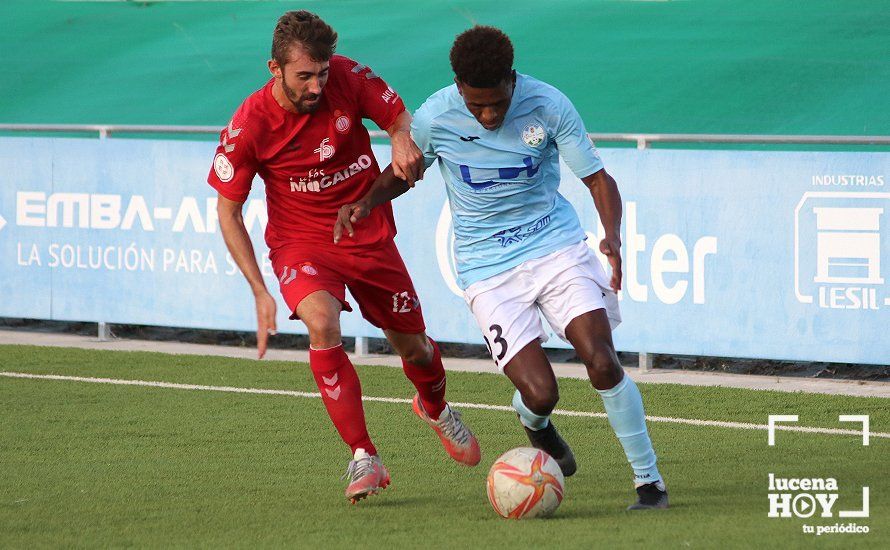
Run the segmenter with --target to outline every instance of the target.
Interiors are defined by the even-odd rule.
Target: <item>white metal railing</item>
[[[750,144],[814,144],[837,145],[890,145],[890,136],[795,135],[753,135],[731,134],[653,134],[631,133],[589,133],[590,138],[595,141],[608,142],[627,142],[636,143],[637,149],[645,149],[652,143],[727,143]],[[90,125],[68,124],[0,124],[0,132],[77,133],[97,133],[101,140],[116,134],[154,134],[217,135],[222,131],[222,126],[139,125],[110,125],[96,124]],[[648,372],[652,366],[652,355],[642,351],[639,355],[639,367],[642,372]],[[368,353],[368,339],[364,337],[356,337],[356,351],[360,356]],[[99,340],[109,339],[110,331],[107,323],[99,323]],[[387,133],[382,131],[370,131],[371,138],[388,138]]]
[[[750,144],[815,144],[838,145],[890,145],[890,136],[804,135],[687,134],[602,133],[590,133],[590,138],[596,141],[613,142],[635,142],[638,149],[645,149],[652,143],[727,143]],[[0,124],[0,131],[5,132],[87,133],[96,133],[103,139],[116,134],[128,133],[159,134],[205,134],[216,135],[222,130],[223,126],[139,125],[112,125],[94,124],[90,125],[68,124]],[[370,131],[372,138],[387,138],[387,134],[382,131]]]

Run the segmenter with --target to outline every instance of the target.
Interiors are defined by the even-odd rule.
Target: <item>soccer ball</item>
[[[490,469],[487,480],[487,490],[489,501],[496,512],[504,518],[517,519],[550,516],[558,507],[564,495],[564,477],[556,461],[545,452],[535,448],[521,447],[510,450],[499,457]]]

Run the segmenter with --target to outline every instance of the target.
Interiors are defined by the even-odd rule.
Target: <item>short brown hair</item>
[[[513,46],[507,35],[500,30],[490,26],[474,26],[457,36],[450,52],[450,60],[452,68],[458,80],[467,85],[480,88],[492,88],[511,78],[514,53]]]
[[[305,10],[289,11],[280,17],[276,25],[273,35],[271,57],[281,65],[287,63],[289,50],[295,43],[299,43],[307,52],[313,60],[321,62],[330,60],[335,50],[338,36],[334,29],[326,23],[317,15]]]

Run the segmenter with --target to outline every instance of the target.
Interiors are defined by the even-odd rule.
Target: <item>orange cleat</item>
[[[357,449],[344,477],[349,479],[349,484],[344,494],[352,505],[370,495],[374,495],[389,485],[391,481],[389,473],[378,455],[370,455],[363,449]]]
[[[453,410],[447,403],[438,420],[431,419],[424,410],[418,395],[415,395],[412,405],[415,413],[432,427],[439,437],[448,454],[457,462],[470,466],[476,466],[481,461],[481,452],[477,439],[467,426],[461,420],[461,415],[459,411]]]

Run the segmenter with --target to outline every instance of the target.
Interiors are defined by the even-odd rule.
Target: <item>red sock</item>
[[[372,455],[378,454],[368,435],[362,402],[361,384],[354,367],[348,358],[342,345],[333,348],[321,350],[310,349],[310,367],[322,395],[322,399],[333,423],[343,440],[354,451],[360,447]]]
[[[446,376],[439,348],[435,341],[430,338],[429,340],[433,348],[433,357],[431,363],[426,366],[420,366],[409,363],[403,360],[403,369],[406,375],[416,388],[425,412],[433,419],[437,419],[445,407]]]

